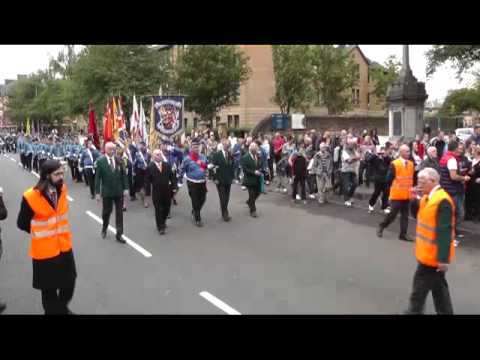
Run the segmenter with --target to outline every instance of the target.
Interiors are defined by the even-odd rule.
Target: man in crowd
[[[462,220],[464,213],[463,208],[465,189],[465,183],[469,181],[470,177],[467,175],[461,175],[460,172],[459,160],[462,153],[462,149],[456,141],[451,141],[448,145],[448,150],[442,157],[440,161],[440,184],[445,191],[450,195],[454,202],[455,206],[455,215],[456,223],[455,234],[458,236],[454,243],[455,247],[459,244],[458,239],[464,236],[458,232],[458,227]]]
[[[389,199],[391,204],[391,212],[385,216],[384,222],[380,223],[377,232],[378,237],[383,237],[383,230],[391,224],[396,218],[399,212],[401,212],[400,227],[400,231],[399,240],[412,241],[407,237],[408,223],[408,214],[409,208],[410,190],[413,186],[414,168],[413,161],[409,160],[410,156],[410,150],[409,146],[404,144],[400,146],[399,150],[400,154],[400,158],[392,161],[387,175],[387,183],[391,183]]]
[[[358,172],[359,168],[360,156],[356,149],[356,142],[354,138],[347,138],[346,146],[342,151],[341,157],[342,161],[341,173],[343,189],[342,192],[344,196],[345,206],[350,207],[352,206],[354,193],[357,186],[357,182]]]
[[[135,184],[135,193],[140,192],[142,199],[144,203],[144,207],[147,208],[148,204],[144,198],[145,192],[144,185],[145,173],[149,163],[150,163],[151,157],[150,153],[148,152],[146,147],[146,143],[142,141],[139,145],[138,151],[136,153],[135,159],[133,165],[135,176],[134,180]]]
[[[207,191],[206,184],[206,174],[208,163],[206,156],[200,153],[200,140],[196,138],[192,140],[190,152],[184,159],[181,166],[179,178],[181,183],[185,174],[186,174],[188,191],[192,204],[192,219],[197,227],[203,227],[203,223],[201,217],[201,210],[206,200],[206,195]]]
[[[220,201],[220,206],[223,220],[227,222],[231,220],[228,209],[231,185],[234,177],[234,160],[230,151],[230,143],[228,139],[222,139],[222,143],[219,146],[219,150],[212,156],[212,163],[208,165],[214,172],[214,181],[217,187]]]
[[[453,308],[450,296],[448,284],[445,277],[449,265],[454,257],[455,249],[453,244],[454,238],[455,219],[454,210],[455,205],[452,199],[439,183],[439,174],[433,168],[425,168],[418,173],[418,195],[412,190],[411,196],[414,201],[413,212],[417,219],[415,252],[418,263],[413,282],[407,314],[422,314],[427,296],[431,290],[435,308],[437,314],[453,314]]]
[[[370,161],[370,166],[372,170],[372,178],[374,181],[374,191],[369,201],[369,213],[372,213],[380,195],[381,197],[381,209],[387,214],[390,212],[388,200],[389,194],[389,189],[387,181],[387,175],[390,164],[392,160],[389,155],[389,151],[382,147],[378,153],[373,155]]]
[[[328,193],[332,187],[331,181],[333,169],[333,158],[326,143],[322,142],[319,146],[320,150],[315,154],[313,158],[312,171],[313,175],[316,176],[316,181],[318,189],[318,198],[319,204],[323,204],[329,201],[327,197]]]
[[[99,151],[94,147],[91,139],[87,139],[85,142],[85,148],[82,153],[80,159],[80,167],[79,171],[83,171],[85,176],[86,184],[90,189],[91,198],[94,199],[95,197],[95,166],[94,168],[95,163],[100,156]]]
[[[250,216],[255,218],[258,217],[256,210],[256,201],[260,194],[260,187],[261,165],[260,160],[258,154],[258,147],[256,143],[252,142],[249,146],[248,153],[243,156],[241,160],[241,164],[244,174],[243,184],[248,190],[249,197],[246,203],[249,207],[250,211]]]
[[[437,154],[437,149],[435,146],[431,146],[427,148],[426,155],[425,159],[422,162],[419,167],[419,171],[420,171],[427,167],[435,169],[438,173],[440,173],[440,169],[439,162]]]
[[[168,162],[165,161],[161,149],[155,149],[153,152],[152,162],[148,165],[145,175],[145,181],[146,197],[148,198],[152,192],[152,200],[155,211],[155,217],[157,229],[160,235],[164,235],[166,228],[166,219],[170,212],[172,196],[177,190],[177,180]]]
[[[115,204],[116,226],[116,240],[121,243],[126,243],[122,238],[123,232],[123,201],[122,196],[128,196],[128,181],[126,171],[121,159],[115,156],[116,145],[109,141],[105,146],[105,155],[98,159],[95,166],[95,190],[98,203],[102,197],[103,201],[102,218],[103,222],[101,234],[102,239],[106,237],[109,221],[113,208],[113,204]]]

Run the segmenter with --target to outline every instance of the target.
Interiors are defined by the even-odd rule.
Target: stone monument
[[[389,137],[397,138],[402,137],[410,140],[414,139],[416,134],[422,135],[424,123],[423,115],[425,102],[428,97],[426,93],[424,82],[419,82],[413,75],[409,65],[409,50],[408,45],[403,45],[403,62],[401,70],[397,79],[389,88],[387,92],[387,99],[389,118]]]

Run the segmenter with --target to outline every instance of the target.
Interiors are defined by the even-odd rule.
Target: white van
[[[455,130],[455,133],[458,139],[459,139],[463,142],[464,142],[470,138],[474,133],[474,132],[473,128],[460,128]]]

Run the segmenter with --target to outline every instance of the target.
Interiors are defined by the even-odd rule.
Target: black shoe
[[[178,205],[176,200],[174,199],[173,198],[173,203],[176,207]]]
[[[117,240],[118,242],[123,244],[127,242],[122,238],[121,234],[119,237],[117,234],[116,238],[116,242]]]
[[[123,208],[123,212],[126,212],[127,210],[127,208]]]
[[[401,235],[403,236],[399,236],[398,239],[401,240],[409,242],[413,242],[414,241],[407,236],[405,235]]]
[[[161,229],[158,230],[160,235],[165,235],[165,228]]]
[[[7,307],[6,303],[0,301],[0,314],[3,313],[3,312],[6,308]]]
[[[229,222],[231,219],[231,217],[227,215],[228,216],[224,216],[223,219],[225,222]]]
[[[381,227],[380,226],[377,230],[377,237],[382,238],[383,236],[383,228]]]
[[[74,313],[69,309],[67,309],[67,315],[77,315]]]
[[[256,212],[254,212],[256,211],[252,212],[251,211],[250,216],[254,218],[258,218],[258,216]]]
[[[93,195],[91,195],[91,199],[95,199],[95,196]]]
[[[196,226],[199,227],[203,227],[203,222],[201,220],[197,220],[195,223]]]
[[[107,230],[103,230],[102,228],[101,235],[102,239],[105,239],[107,234]]]
[[[167,217],[167,219],[171,219],[171,215],[170,213]]]

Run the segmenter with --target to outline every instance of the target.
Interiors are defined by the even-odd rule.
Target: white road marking
[[[11,161],[16,162],[16,160],[12,158],[9,158]]]
[[[143,255],[148,258],[152,257],[152,254],[136,243],[124,235],[121,236],[125,240],[127,244],[139,252]],[[103,224],[103,220],[99,217],[90,211],[86,211],[86,214],[96,221],[100,224]],[[109,225],[108,230],[109,230],[113,233],[116,234],[116,230],[113,226]]]
[[[20,163],[18,163],[16,164],[20,167],[22,167],[24,166]]]
[[[40,175],[34,171],[32,169],[31,173],[38,178],[40,178]]]
[[[75,201],[74,200],[73,198],[68,195],[67,194],[67,199],[71,202]]]
[[[241,313],[231,307],[227,304],[221,300],[217,298],[208,292],[207,291],[203,291],[198,294],[214,305],[226,313],[230,315],[241,315]]]

